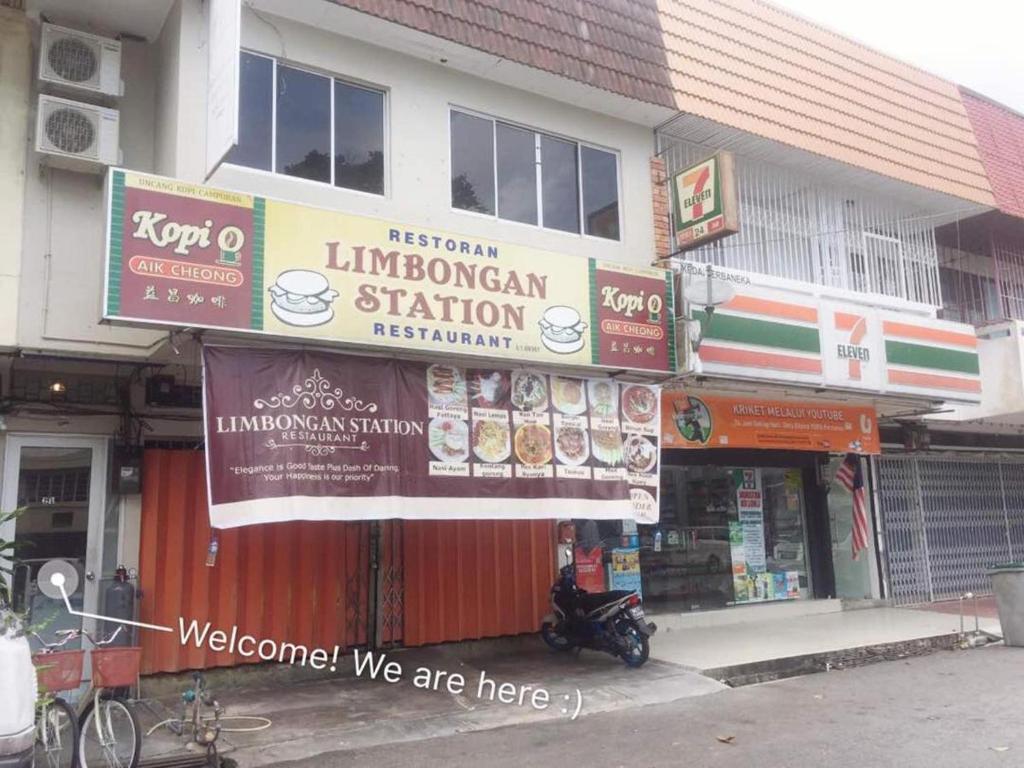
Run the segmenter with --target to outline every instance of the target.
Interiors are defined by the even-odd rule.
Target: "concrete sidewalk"
[[[736,610],[726,623],[710,623],[707,613],[695,621],[684,615],[663,615],[654,617],[662,630],[652,645],[652,658],[704,671],[768,661],[939,638],[947,638],[960,632],[959,614],[926,609],[873,607],[843,610],[839,601],[820,601],[811,613],[787,615],[781,612],[770,613],[744,609]],[[978,621],[981,631],[1001,635],[998,618],[982,615]],[[974,617],[972,613],[964,619],[965,630],[974,630]]]
[[[209,673],[208,682],[229,716],[252,715],[270,718],[274,724],[264,730],[248,733],[222,733],[220,745],[243,766],[264,766],[286,761],[311,761],[323,753],[357,750],[524,724],[570,720],[577,713],[582,716],[666,703],[726,690],[721,680],[737,685],[952,647],[959,631],[959,615],[932,610],[880,607],[845,610],[839,601],[817,601],[805,604],[776,604],[696,614],[661,614],[653,617],[660,629],[652,641],[652,659],[636,671],[607,655],[592,651],[564,654],[550,652],[536,636],[385,652],[387,659],[401,665],[400,681],[392,683],[355,676],[353,656],[347,657],[336,677],[301,683],[287,677],[293,670],[283,667]],[[144,731],[163,717],[173,716],[181,706],[172,686],[163,685],[162,699],[150,701],[151,712],[141,712]],[[182,753],[184,742],[163,729],[144,741],[143,759]],[[434,691],[414,685],[417,668],[446,673]],[[446,689],[445,678],[454,672],[463,675],[466,689],[454,694]],[[550,701],[546,707],[534,708],[533,691],[544,689]],[[981,630],[999,634],[997,618],[981,617]],[[502,683],[512,684],[505,691],[512,704],[494,700]],[[231,678],[248,688],[228,688],[225,678]],[[496,685],[492,692],[488,682],[480,689],[481,674]],[[974,627],[973,614],[964,621],[968,631]]]
[[[519,724],[572,719],[578,708],[580,716],[670,702],[723,690],[725,686],[696,672],[668,662],[651,660],[641,670],[628,669],[620,660],[595,652],[559,654],[549,651],[536,636],[492,644],[457,644],[385,653],[388,661],[397,661],[403,669],[400,682],[390,683],[355,677],[350,656],[337,678],[312,682],[286,683],[251,690],[213,690],[228,715],[256,715],[272,719],[272,727],[253,733],[223,733],[219,745],[243,767],[272,765],[282,761],[311,760],[321,753],[428,739]],[[418,667],[464,675],[466,689],[458,696],[446,691],[443,677],[437,691],[418,688],[412,683]],[[143,761],[181,752],[184,742],[163,730],[145,739]],[[153,712],[141,712],[144,731],[180,707],[174,697],[148,702]],[[481,673],[496,684],[510,683],[515,687],[514,704],[490,699],[491,686],[484,683],[484,698],[479,697]],[[546,690],[551,704],[540,710],[531,705],[533,690]],[[518,692],[528,686],[521,699]]]

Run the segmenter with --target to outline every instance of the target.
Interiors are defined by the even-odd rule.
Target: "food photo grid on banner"
[[[211,519],[217,528],[288,519],[457,518],[580,518],[658,521],[660,392],[658,386],[558,375],[535,370],[464,367],[305,351],[208,347],[204,352],[207,462],[219,471],[209,474]]]
[[[646,519],[657,506],[659,448],[657,443],[660,399],[657,388],[640,384],[623,384],[607,379],[584,379],[521,369],[513,371],[457,367],[437,363],[426,368],[430,447],[433,457],[428,474],[466,477],[571,480],[604,483],[627,483],[638,513]]]

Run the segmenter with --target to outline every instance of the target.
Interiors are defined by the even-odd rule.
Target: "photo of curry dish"
[[[537,424],[526,424],[519,427],[515,434],[515,452],[518,459],[522,464],[538,466],[549,463],[552,457],[552,448],[551,433],[547,426]]]

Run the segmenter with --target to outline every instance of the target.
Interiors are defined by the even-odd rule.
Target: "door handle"
[[[86,580],[90,581],[94,581],[95,579],[95,574],[92,570],[85,572],[85,576]]]

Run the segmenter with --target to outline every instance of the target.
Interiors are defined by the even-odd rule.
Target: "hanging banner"
[[[327,340],[374,347],[511,359],[560,365],[670,372],[676,371],[671,272],[642,266],[619,265],[243,194],[114,169],[108,181],[109,228],[104,318],[111,321],[230,330],[302,339]]]
[[[661,444],[666,448],[742,448],[798,450],[868,454],[881,453],[876,412],[874,408],[832,403],[818,403],[768,400],[756,398],[736,398],[692,394],[679,390],[662,392]]]
[[[660,391],[656,386],[618,383],[607,378],[574,378],[523,369],[470,368],[308,351],[209,347],[204,350],[204,414],[211,525],[221,528],[287,520],[408,518],[413,519],[482,518],[635,519],[646,524],[658,520]]]

